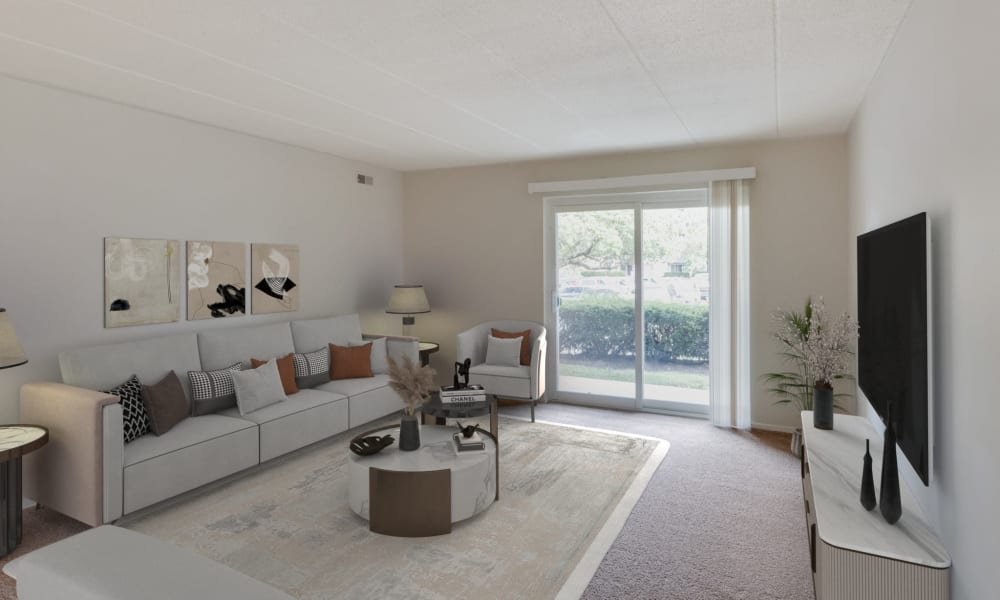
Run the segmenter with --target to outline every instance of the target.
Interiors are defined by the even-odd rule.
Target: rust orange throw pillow
[[[366,344],[361,346],[345,347],[329,344],[331,361],[330,374],[330,380],[369,377],[375,376],[371,369],[371,354],[372,344]]]
[[[295,371],[293,353],[276,359],[278,369],[283,388],[286,395],[291,395],[299,392],[295,379]],[[255,369],[263,365],[267,362],[255,358],[251,358],[251,367]]]
[[[506,332],[491,327],[491,336],[499,338],[515,338],[520,337],[522,338],[520,354],[520,364],[526,366],[531,364],[531,355],[530,330],[526,330],[519,332]]]

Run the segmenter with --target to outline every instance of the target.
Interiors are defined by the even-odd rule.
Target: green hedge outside
[[[559,339],[561,352],[593,359],[633,356],[635,351],[634,318],[634,303],[622,298],[587,298],[564,301],[559,310]],[[645,339],[645,360],[663,361],[707,362],[709,358],[709,312],[707,306],[647,302],[645,313],[646,332]]]

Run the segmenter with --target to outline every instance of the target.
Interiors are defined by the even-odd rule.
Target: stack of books
[[[463,388],[456,388],[453,386],[442,386],[439,393],[440,399],[442,403],[473,403],[486,401],[486,390],[480,385],[470,385]]]
[[[460,432],[455,432],[453,436],[456,452],[463,453],[461,452],[480,451],[485,450],[485,444],[478,432],[474,432],[472,436],[467,438]]]

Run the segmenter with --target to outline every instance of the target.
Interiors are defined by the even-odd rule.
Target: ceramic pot
[[[420,446],[420,434],[419,423],[416,416],[404,415],[401,421],[399,447],[401,451],[410,451],[417,450]]]
[[[814,390],[813,398],[814,428],[826,430],[832,430],[834,425],[833,408],[833,390],[816,387]]]

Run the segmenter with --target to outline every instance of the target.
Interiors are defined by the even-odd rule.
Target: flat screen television
[[[859,339],[858,344],[858,380],[860,388],[885,423],[890,418],[896,429],[898,445],[925,485],[929,484],[932,454],[931,318],[930,285],[930,229],[926,213],[922,213],[858,236],[857,242],[858,304]]]

